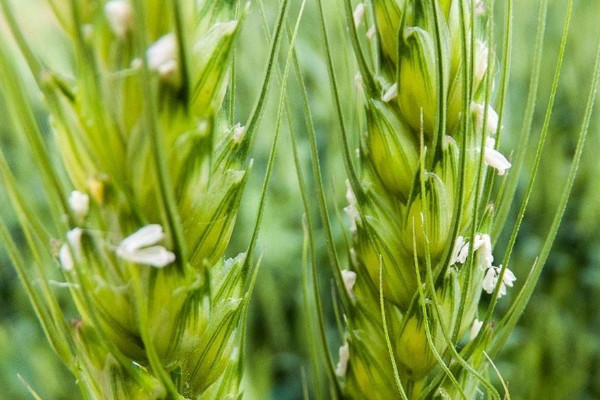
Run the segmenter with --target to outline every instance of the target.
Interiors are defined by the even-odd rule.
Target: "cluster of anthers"
[[[494,258],[492,252],[491,240],[489,234],[476,234],[473,243],[473,253],[477,253],[481,261],[481,267],[486,272],[482,284],[483,290],[489,294],[492,294],[498,284],[499,277],[502,269],[502,265],[496,266],[493,265]],[[452,265],[465,263],[470,252],[470,243],[462,236],[458,236],[455,243],[450,264]],[[515,275],[507,268],[505,268],[497,298],[504,296],[507,292],[506,286],[511,287],[516,279]]]

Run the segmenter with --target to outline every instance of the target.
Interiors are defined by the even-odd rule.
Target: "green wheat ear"
[[[245,13],[236,2],[114,0],[103,2],[81,0],[70,2],[49,1],[72,46],[75,66],[71,76],[49,70],[30,49],[6,0],[0,3],[18,44],[44,96],[50,115],[51,128],[65,173],[55,167],[18,81],[11,74],[14,70],[2,41],[1,84],[16,105],[12,110],[19,129],[26,133],[46,186],[56,226],[45,228],[23,199],[3,157],[0,171],[34,256],[36,269],[29,272],[3,222],[1,233],[53,347],[76,376],[85,398],[144,399],[239,399],[245,316],[252,287],[251,268],[258,224],[248,252],[224,261],[224,252],[229,242],[249,169],[246,160],[247,149],[263,108],[273,61],[278,51],[280,32],[275,35],[261,95],[247,127],[230,123],[222,106],[229,87],[232,54]],[[46,269],[60,267],[79,316],[68,324],[49,286]],[[288,5],[285,0],[279,9],[279,31]]]
[[[362,143],[360,187],[347,186],[350,204],[345,210],[353,221],[352,271],[341,271],[350,301],[347,317],[347,335],[336,371],[349,398],[365,398],[378,391],[380,399],[397,397],[398,387],[406,398],[419,398],[428,392],[473,396],[476,386],[451,387],[464,379],[460,375],[437,388],[428,387],[438,368],[449,370],[444,354],[450,354],[476,321],[477,307],[482,290],[492,294],[497,285],[503,295],[515,278],[507,269],[500,280],[501,267],[494,266],[489,228],[493,216],[491,207],[485,214],[477,215],[485,206],[485,182],[496,171],[502,176],[511,165],[495,146],[494,138],[498,130],[498,116],[489,104],[488,96],[493,89],[493,71],[488,68],[490,53],[485,38],[485,15],[477,13],[461,1],[437,2],[381,0],[373,2],[375,35],[369,40],[379,40],[378,69],[371,78],[377,90],[364,90],[368,125]],[[480,369],[482,345],[468,360],[474,363],[468,372]],[[362,24],[357,8],[353,22],[357,28]],[[392,365],[398,374],[391,373]]]
[[[534,287],[560,221],[579,162],[598,83],[598,60],[581,131],[580,142],[564,196],[543,250],[504,318],[492,324],[494,307],[518,278],[508,268],[511,253],[535,178],[547,132],[565,48],[572,1],[569,5],[545,127],[536,151],[536,164],[503,260],[494,260],[494,246],[513,198],[517,176],[510,173],[512,164],[498,149],[504,133],[502,123],[511,53],[512,1],[507,2],[500,72],[495,73],[496,58],[493,37],[493,1],[433,0],[376,0],[352,6],[350,0],[344,0],[346,24],[358,63],[365,128],[360,127],[360,157],[353,158],[342,104],[321,0],[319,5],[329,73],[343,144],[343,155],[348,177],[347,208],[352,238],[348,255],[350,268],[345,270],[332,244],[329,249],[335,283],[344,315],[337,365],[329,354],[323,323],[317,328],[322,342],[313,346],[325,352],[330,380],[335,387],[335,397],[354,399],[473,399],[483,392],[491,398],[501,398],[489,375],[492,361],[514,327]],[[333,242],[322,186],[318,186],[319,206],[329,244]],[[517,171],[521,168],[527,145],[518,148],[515,156]],[[316,149],[313,153],[313,171],[320,185],[320,168]],[[479,315],[480,301],[483,296],[490,298],[487,310]],[[527,143],[530,131],[526,122],[522,142]],[[528,109],[535,109],[535,96],[530,96]],[[322,319],[319,301],[315,302],[316,314]],[[316,297],[322,296],[316,283],[312,285]],[[543,37],[543,20],[537,33]],[[497,108],[491,103],[497,92]],[[314,147],[315,131],[309,132]]]

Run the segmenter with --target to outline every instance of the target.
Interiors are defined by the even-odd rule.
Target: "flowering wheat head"
[[[340,349],[337,373],[346,397],[359,399],[424,398],[472,398],[482,380],[478,372],[486,362],[483,353],[490,334],[486,330],[475,344],[467,345],[459,356],[458,349],[479,334],[481,326],[476,317],[482,291],[501,297],[516,278],[510,271],[494,264],[490,231],[494,210],[488,200],[492,177],[505,174],[512,164],[498,151],[495,138],[500,129],[497,112],[489,105],[493,86],[493,53],[486,37],[488,13],[486,3],[456,0],[374,0],[369,7],[359,3],[352,16],[358,32],[366,32],[369,41],[376,42],[375,73],[371,76],[363,69],[366,121],[366,131],[361,140],[360,177],[356,182],[349,181],[347,195],[352,234],[351,269],[341,271],[346,291],[346,341]]]
[[[50,110],[52,131],[68,179],[62,181],[58,172],[52,190],[57,194],[55,208],[61,210],[54,256],[44,268],[60,267],[79,316],[68,325],[61,321],[60,312],[44,311],[44,304],[37,308],[55,348],[75,374],[86,398],[105,399],[156,399],[161,398],[212,399],[239,398],[241,325],[248,298],[247,265],[244,254],[224,262],[223,255],[230,238],[247,172],[244,165],[245,127],[229,124],[222,110],[227,89],[230,61],[239,26],[236,2],[190,1],[80,0],[71,2],[50,2],[73,48],[74,68],[71,76],[49,70],[32,55],[28,60]],[[40,233],[37,241],[50,249],[51,243]],[[35,231],[25,220],[23,229]],[[2,8],[12,17],[6,1]],[[11,20],[18,40],[20,33]]]

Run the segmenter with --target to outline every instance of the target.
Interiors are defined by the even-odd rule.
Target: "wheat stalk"
[[[382,1],[373,2],[374,28],[377,35],[379,67],[373,83],[365,85],[367,129],[362,141],[360,187],[354,187],[349,180],[346,211],[352,222],[351,270],[341,271],[351,306],[347,313],[347,339],[341,348],[337,371],[349,398],[366,398],[374,392],[382,399],[398,396],[415,400],[431,392],[450,398],[473,397],[477,386],[470,377],[485,361],[482,355],[486,339],[464,359],[456,354],[455,347],[464,342],[466,333],[471,329],[470,340],[480,333],[481,324],[476,318],[481,291],[503,295],[516,278],[510,270],[494,265],[490,227],[494,207],[487,206],[488,184],[492,174],[504,175],[511,164],[497,149],[495,137],[499,129],[498,115],[489,102],[493,84],[491,64],[494,59],[485,37],[483,4],[474,5],[459,1]],[[354,26],[359,27],[364,19],[361,5],[354,11]],[[444,379],[434,381],[438,370],[445,374]]]
[[[20,129],[26,130],[46,184],[56,226],[47,229],[18,194],[18,188],[3,157],[0,169],[36,262],[33,274],[2,223],[2,235],[49,339],[56,352],[75,375],[85,398],[144,399],[164,398],[209,399],[240,398],[244,322],[252,286],[251,276],[252,255],[244,253],[225,261],[224,252],[229,242],[249,169],[245,162],[251,136],[261,113],[270,72],[266,74],[263,93],[247,127],[230,123],[222,104],[227,93],[232,53],[244,14],[236,2],[111,0],[107,2],[83,1],[48,1],[72,46],[75,66],[71,76],[48,69],[30,48],[7,1],[1,3],[6,18],[42,92],[50,114],[53,135],[65,175],[49,158],[41,131],[25,110],[30,109],[17,80],[9,74],[15,69],[4,53],[2,83],[18,106],[13,110]],[[54,284],[69,290],[78,315],[69,324],[50,287],[45,274],[59,266],[64,280]],[[273,41],[271,60],[277,52],[279,33]],[[280,9],[279,26],[286,10],[286,1]],[[40,278],[41,288],[31,283]]]
[[[495,89],[492,3],[477,1],[407,1],[381,0],[352,7],[350,1],[344,1],[347,26],[360,70],[356,80],[364,97],[367,130],[361,138],[360,157],[355,161],[348,146],[350,142],[322,6],[319,0],[322,31],[325,39],[328,70],[343,142],[345,166],[349,177],[346,210],[351,222],[352,242],[349,254],[351,269],[344,269],[331,243],[328,251],[334,267],[333,275],[344,312],[345,330],[337,364],[330,364],[330,375],[337,375],[336,386],[342,398],[474,398],[482,389],[492,398],[500,398],[487,373],[492,358],[507,339],[532,291],[565,208],[559,208],[544,248],[506,315],[495,326],[490,323],[497,301],[517,279],[507,267],[536,174],[548,127],[546,123],[536,151],[536,164],[502,263],[494,263],[493,246],[501,229],[514,194],[516,176],[508,175],[509,192],[500,191],[494,202],[494,183],[513,166],[497,147],[502,134],[503,104],[506,98],[512,34],[512,2],[507,1],[499,86]],[[562,63],[571,12],[567,13],[552,92],[546,114],[550,117]],[[597,69],[580,135],[580,144],[585,140],[597,82]],[[319,185],[319,207],[329,244],[332,240],[327,208]],[[487,311],[477,320],[482,292],[491,295]],[[520,170],[528,146],[520,146],[516,158]],[[313,153],[313,171],[320,186],[320,166]],[[568,181],[562,200],[566,205],[572,181]],[[499,113],[492,106],[492,98],[497,89]],[[578,168],[578,156],[571,166],[571,179]],[[325,330],[318,329],[326,353]],[[496,222],[495,207],[500,207],[503,216]],[[525,122],[522,143],[530,137]],[[531,99],[527,109],[535,108],[535,98]],[[310,132],[313,148],[315,132]],[[317,301],[317,314],[322,312]]]

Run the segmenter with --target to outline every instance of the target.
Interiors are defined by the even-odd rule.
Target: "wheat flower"
[[[76,190],[70,193],[68,201],[72,211],[78,219],[83,220],[87,216],[89,209],[89,196],[86,194]]]
[[[133,25],[133,10],[128,0],[112,0],[105,3],[104,10],[108,24],[113,32],[117,37],[124,38]]]
[[[155,245],[164,239],[164,235],[163,228],[159,225],[153,224],[143,227],[123,240],[118,246],[116,250],[117,256],[129,262],[140,264],[144,264],[160,268],[175,262],[175,254],[164,247]]]
[[[487,165],[491,167],[496,169],[499,175],[504,175],[511,166],[511,164],[504,155],[495,149],[495,140],[492,138],[487,138],[484,151],[484,160]]]

